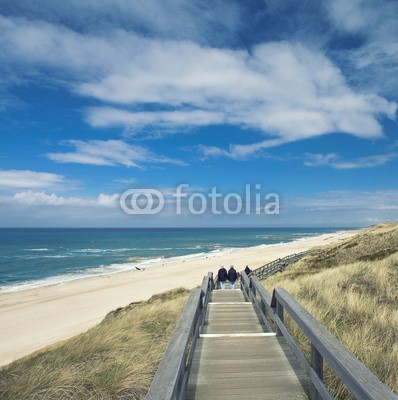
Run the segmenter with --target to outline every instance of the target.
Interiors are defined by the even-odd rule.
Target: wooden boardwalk
[[[252,304],[245,301],[242,290],[216,290],[212,292],[206,315],[205,324],[196,345],[187,387],[186,399],[257,399],[307,399],[311,384],[285,340],[280,337],[276,337],[274,333],[266,332],[266,328],[260,321]]]

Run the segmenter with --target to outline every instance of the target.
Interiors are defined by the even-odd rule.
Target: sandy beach
[[[67,283],[27,290],[0,294],[0,365],[4,365],[53,343],[70,338],[98,324],[110,311],[136,301],[147,300],[154,294],[178,287],[193,288],[201,284],[202,278],[209,271],[216,273],[220,265],[235,265],[237,270],[242,270],[247,263],[252,268],[256,268],[274,259],[298,252],[304,251],[316,246],[337,242],[358,233],[356,231],[342,231],[332,234],[326,234],[285,244],[265,245],[191,257],[180,257],[172,263],[162,263],[140,271],[125,272],[112,275],[83,279]]]

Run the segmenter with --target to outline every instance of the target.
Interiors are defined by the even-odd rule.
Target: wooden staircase
[[[254,273],[249,277],[242,271],[240,281],[234,290],[213,290],[217,286],[212,273],[204,277],[200,288],[193,289],[183,310],[146,396],[145,400],[222,399],[240,399],[257,400],[266,399],[285,400],[312,399],[334,400],[324,384],[324,364],[327,363],[331,371],[340,379],[355,398],[366,400],[398,400],[398,396],[370,371],[323,326],[288,293],[282,288],[275,288],[271,297]],[[309,342],[310,348],[307,354],[293,338],[284,322],[285,315],[295,322]]]
[[[185,399],[257,399],[307,399],[310,388],[310,383],[290,348],[284,339],[266,331],[266,327],[262,324],[252,304],[245,301],[242,290],[214,290],[208,304],[203,331],[199,336],[193,357]]]

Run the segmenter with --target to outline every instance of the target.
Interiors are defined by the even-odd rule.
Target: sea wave
[[[45,255],[40,257],[45,258],[52,258],[56,259],[61,258],[68,258],[72,256],[69,255]]]
[[[46,248],[28,248],[23,250],[26,250],[24,251],[39,252],[46,251],[50,251],[50,249]]]
[[[77,254],[86,253],[114,253],[119,252],[134,251],[139,249],[137,248],[123,248],[109,249],[87,248],[83,248],[85,249],[80,249],[70,250],[71,253],[79,253]]]
[[[57,255],[24,255],[6,256],[2,256],[2,258],[13,258],[29,260],[44,259],[54,259],[63,258],[74,257],[71,255],[63,254],[59,254]]]
[[[202,246],[198,245],[200,246],[190,247],[141,247],[125,248],[107,249],[103,249],[89,248],[83,249],[71,250],[71,252],[80,253],[114,253],[132,251],[162,251],[177,250],[198,249],[202,247]]]

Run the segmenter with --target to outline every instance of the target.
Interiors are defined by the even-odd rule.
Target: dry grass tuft
[[[398,224],[383,224],[365,230],[361,233],[340,243],[319,248],[319,253],[305,258],[290,267],[283,273],[275,275],[264,281],[264,285],[270,292],[275,287],[283,287],[323,324],[377,376],[398,394],[398,228]],[[326,382],[335,397],[343,399],[349,398],[348,392],[338,379],[327,369],[326,374]],[[308,352],[308,344],[294,322],[288,320],[289,329]]]
[[[84,333],[64,342],[52,346],[19,360],[0,370],[0,399],[23,400],[54,400],[79,399],[84,400],[143,399],[165,350],[169,339],[187,299],[189,292],[184,289],[177,289],[153,297],[147,302],[135,303],[111,313],[97,326]]]

